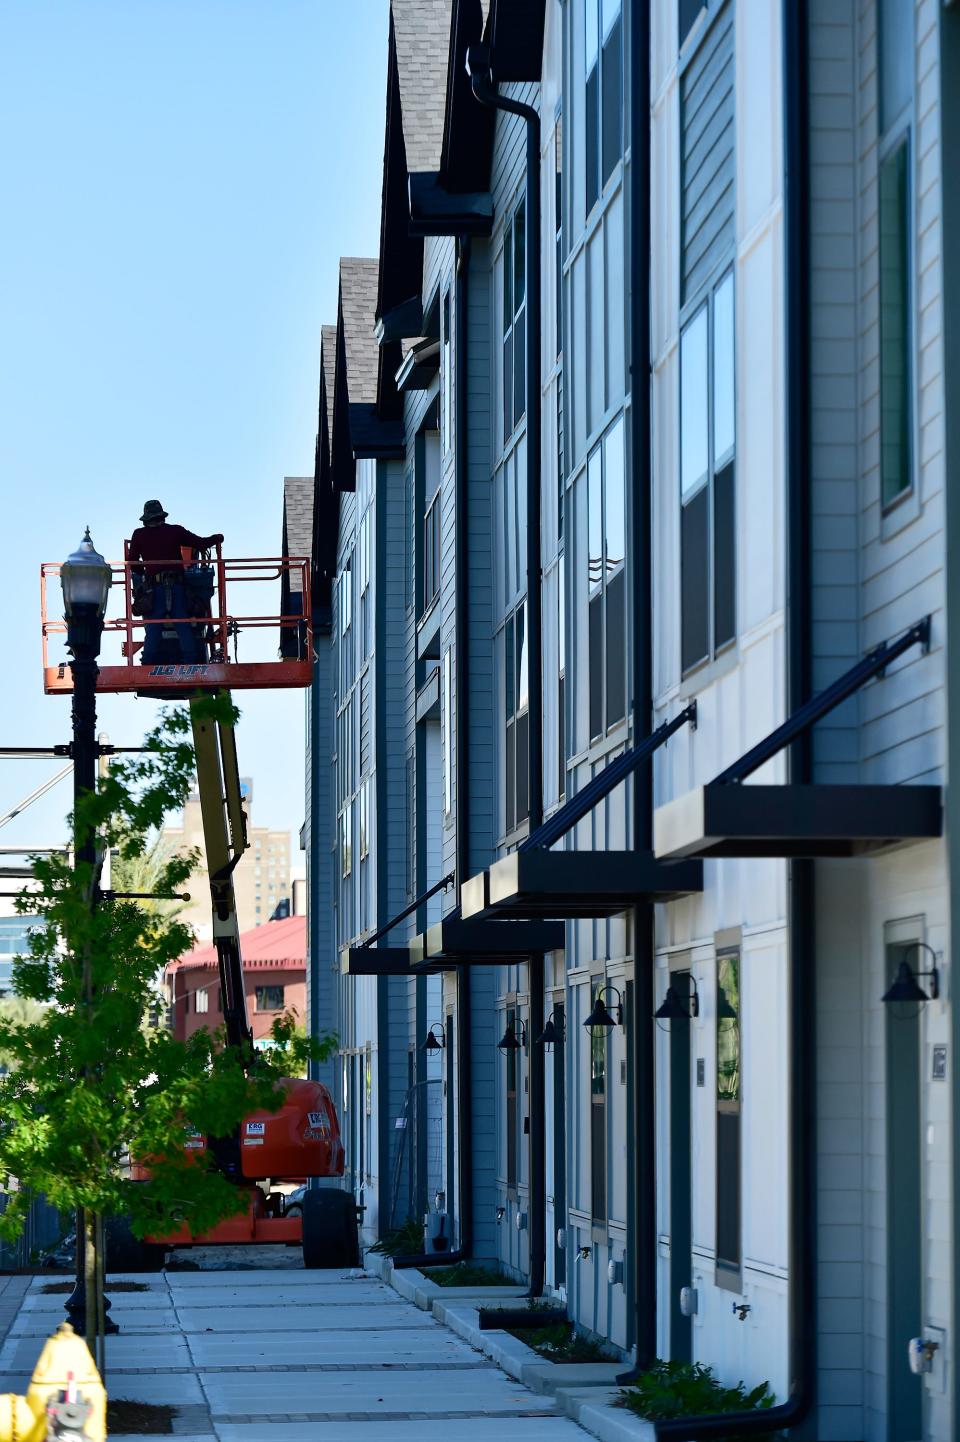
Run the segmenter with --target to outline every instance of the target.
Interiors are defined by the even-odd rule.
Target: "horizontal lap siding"
[[[734,37],[732,4],[726,5],[682,76],[680,84],[681,126],[681,268],[683,297],[692,297],[710,272],[716,256],[728,252],[734,241]]]

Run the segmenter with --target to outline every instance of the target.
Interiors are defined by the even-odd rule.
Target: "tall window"
[[[509,834],[528,819],[529,811],[529,768],[528,764],[529,706],[526,618],[526,603],[522,602],[506,621],[504,633],[505,762],[504,769],[505,795],[505,833]]]
[[[451,652],[449,648],[444,652],[442,677],[443,695],[442,701],[443,709],[443,762],[444,812],[448,817],[452,810],[452,765],[453,743],[453,718],[451,664]]]
[[[371,779],[368,775],[361,783],[359,794],[359,853],[361,861],[365,860],[368,856],[370,847],[370,832],[371,810],[370,804],[371,790]]]
[[[440,493],[439,488],[426,508],[423,531],[424,565],[424,613],[432,606],[439,592],[441,555],[440,538]]]
[[[526,268],[525,207],[521,198],[506,226],[502,259],[502,287],[503,305],[502,328],[502,373],[503,441],[505,446],[525,412],[526,379],[525,342],[526,310],[525,303]]]
[[[370,584],[371,568],[371,513],[369,508],[364,511],[360,521],[357,546],[357,560],[360,621],[358,638],[361,664],[369,654],[371,645],[371,623]]]
[[[741,1094],[740,959],[738,952],[720,954],[717,963],[717,984],[716,1151],[716,1271],[718,1283],[739,1287],[741,1266]]]
[[[878,197],[879,237],[880,406],[881,504],[888,508],[912,487],[912,390],[911,335],[912,173],[911,134],[914,54],[913,7],[904,0],[880,0],[877,7],[878,29],[879,172]]]
[[[515,1188],[517,1181],[517,1144],[518,1130],[517,1123],[518,1101],[518,1062],[519,1048],[511,1047],[506,1052],[506,1082],[505,1093],[506,1115],[506,1183],[509,1188]],[[515,1009],[509,1007],[506,1012],[506,1035],[516,1036],[517,1016]]]
[[[566,634],[565,558],[562,553],[558,563],[557,576],[558,598],[558,687],[557,710],[558,738],[558,797],[563,798],[566,790],[566,703],[565,698]]]
[[[441,375],[440,379],[442,412],[442,441],[444,453],[450,450],[452,442],[452,415],[451,312],[450,293],[448,289],[443,298],[441,332]]]
[[[591,1214],[593,1221],[606,1222],[606,1105],[607,1027],[597,1027],[590,1030],[590,1099],[591,1107],[590,1140]],[[602,987],[602,980],[597,979],[592,984],[592,999],[596,999]]]
[[[602,735],[625,717],[626,697],[625,576],[625,485],[624,424],[621,416],[589,457],[587,474],[588,506],[589,703],[591,740]]]
[[[341,697],[345,696],[353,680],[352,581],[352,560],[348,560],[341,573],[338,585],[338,608],[341,675]]]
[[[731,270],[715,285],[682,331],[680,350],[681,585],[682,589],[681,667],[685,672],[713,655],[734,639],[736,632],[735,470],[735,381],[734,278]]]
[[[621,0],[584,0],[585,12],[586,207],[588,214],[622,154],[623,116],[623,45]]]
[[[207,989],[198,989],[195,994],[195,1009],[197,1013],[205,1013],[209,1011],[209,995]]]
[[[345,878],[352,873],[352,809],[350,803],[340,816],[340,841],[341,877]]]

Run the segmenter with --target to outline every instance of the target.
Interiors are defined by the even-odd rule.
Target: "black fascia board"
[[[491,48],[492,74],[496,82],[540,82],[542,69],[545,19],[545,0],[492,0],[487,30],[487,38]]]
[[[349,406],[350,442],[354,460],[367,459],[387,459],[403,456],[405,452],[405,439],[402,419],[386,419],[380,416],[374,404],[357,402]]]
[[[489,189],[491,173],[495,124],[494,112],[479,103],[473,93],[466,67],[466,58],[469,47],[483,40],[483,15],[480,0],[453,0],[444,128],[440,166],[440,174],[444,187],[451,192],[483,192]]]
[[[493,232],[493,200],[489,191],[451,191],[445,187],[438,172],[413,172],[409,177],[410,233],[416,236],[456,236],[487,237]]]
[[[380,315],[376,327],[376,336],[381,348],[392,342],[399,342],[423,336],[423,307],[422,296],[419,291]]]
[[[353,976],[392,976],[409,974],[409,953],[407,947],[374,947],[352,946],[348,948],[346,958],[341,952],[341,974]]]
[[[445,957],[469,964],[499,964],[505,959],[525,959],[534,954],[562,950],[566,943],[566,929],[563,921],[544,919],[525,921],[480,920],[455,916],[443,919],[428,928],[423,937],[425,958],[430,960]]]
[[[509,854],[466,882],[461,889],[461,909],[465,919],[563,919],[596,918],[619,914],[636,904],[637,900],[666,901],[702,891],[703,873],[701,861],[663,862],[646,851],[560,851],[534,850]]]

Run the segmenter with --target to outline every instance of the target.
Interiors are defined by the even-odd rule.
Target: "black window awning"
[[[442,963],[447,969],[462,965],[498,965],[527,960],[531,955],[561,949],[565,946],[565,929],[562,921],[496,921],[450,916],[433,925],[411,941],[409,951],[410,965],[416,970]]]
[[[713,783],[697,788],[654,811],[654,851],[659,859],[744,857],[823,858],[861,855],[893,845],[942,835],[942,789],[928,785],[736,785]]]
[[[465,918],[548,918],[561,919],[598,918],[620,913],[641,902],[670,900],[702,890],[702,864],[697,861],[670,863],[659,861],[649,852],[574,851],[560,852],[533,849],[511,853],[465,884],[461,893],[461,908]]]
[[[781,725],[710,782],[656,808],[654,815],[654,853],[660,861],[700,858],[749,857],[809,858],[851,857],[899,844],[938,837],[942,834],[942,791],[935,785],[742,784],[754,772],[915,645],[928,649],[930,622],[926,617],[893,641],[880,646],[802,706]]]
[[[411,950],[407,947],[381,947],[358,946],[342,948],[340,963],[341,974],[352,976],[401,976],[408,977],[411,973]],[[420,972],[438,972],[447,968],[430,963],[418,968]]]

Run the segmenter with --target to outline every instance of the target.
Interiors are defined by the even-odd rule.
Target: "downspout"
[[[656,1437],[681,1440],[759,1434],[800,1426],[814,1406],[816,1379],[816,1144],[814,867],[810,860],[790,862],[788,878],[788,933],[789,1079],[788,1124],[790,1397],[783,1403],[765,1410],[655,1422]],[[808,699],[811,693],[810,418],[810,311],[807,72],[807,0],[781,0],[785,173],[785,353],[787,570],[786,653],[788,714]],[[811,780],[811,739],[808,731],[790,747],[789,778],[795,784]]]
[[[636,0],[631,9],[630,192],[630,229],[632,240],[630,334],[630,369],[633,485],[631,537],[633,553],[632,592],[634,622],[632,642],[633,688],[632,719],[634,746],[650,733],[653,715],[652,650],[652,504],[650,379],[652,370],[650,316],[651,229],[650,172],[650,0]],[[633,1125],[627,1134],[633,1162],[633,1272],[632,1279],[634,1366],[617,1380],[627,1384],[657,1358],[655,1035],[653,1024],[655,956],[654,905],[643,901],[634,907],[634,974],[632,1023],[633,1061]],[[634,846],[637,851],[651,851],[653,801],[652,764],[643,764],[633,773]]]
[[[469,636],[468,506],[467,293],[471,246],[470,237],[460,237],[455,288],[456,381],[455,510],[456,551],[455,604],[455,646],[457,662],[457,700],[458,722],[455,740],[457,789],[456,794],[456,880],[458,897],[461,883],[470,876],[469,814]],[[472,1256],[473,1206],[472,1126],[473,1120],[471,973],[468,963],[457,966],[457,1005],[456,1030],[459,1244],[455,1251],[394,1259],[394,1267],[449,1266]]]
[[[475,44],[467,52],[467,66],[474,96],[483,106],[521,117],[526,127],[526,399],[527,421],[526,448],[526,489],[527,511],[526,568],[529,706],[529,825],[532,832],[543,820],[543,706],[541,562],[541,214],[540,179],[541,137],[539,110],[499,93],[493,85],[489,47]],[[545,1171],[545,1049],[531,1043],[529,1050],[529,1295],[536,1298],[543,1293],[546,1255]],[[528,1034],[533,1039],[542,1032],[544,1013],[544,957],[534,954],[528,964],[529,1016]]]

